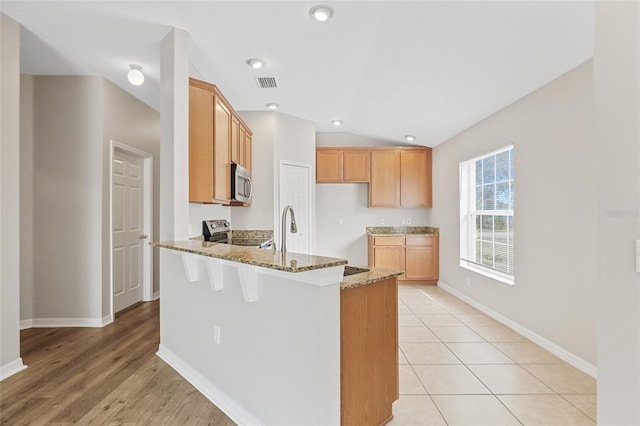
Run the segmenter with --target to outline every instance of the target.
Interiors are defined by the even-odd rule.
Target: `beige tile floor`
[[[407,426],[438,425],[459,425],[488,426],[511,425],[563,426],[596,424],[596,383],[594,379],[503,325],[441,289],[433,286],[401,286],[399,290],[400,398],[393,406],[394,419],[388,424]]]

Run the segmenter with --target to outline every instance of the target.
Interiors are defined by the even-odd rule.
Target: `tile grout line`
[[[478,334],[474,328],[458,317],[458,315],[473,315],[469,314],[452,312],[435,298],[420,288],[412,286],[430,300],[444,310],[446,314],[451,316],[463,324],[464,327],[469,329],[483,340],[482,342],[446,342],[436,334],[426,322],[408,305],[402,301],[407,308],[439,341],[434,343],[442,343],[460,362],[460,364],[413,364],[405,357],[411,368],[430,398],[443,419],[446,420],[432,396],[421,381],[414,368],[414,365],[464,365],[466,368],[515,419],[521,424],[524,424],[504,403],[499,396],[504,395],[522,396],[526,395],[531,396],[546,395],[557,396],[581,413],[589,420],[596,422],[592,417],[569,400],[562,394],[544,382],[523,366],[528,365],[569,365],[565,362],[555,363],[535,362],[537,363],[520,363],[499,348],[495,343],[530,343],[539,347],[533,342],[531,342],[523,336],[503,324],[498,323],[498,326],[506,327],[509,330],[525,340],[525,342],[518,341],[510,342],[493,342]],[[516,365],[526,372],[532,379],[541,384],[552,392],[547,394],[497,394],[472,371],[469,365]],[[468,364],[463,361],[455,352],[453,352],[447,343],[488,343],[493,348],[513,362],[509,363]],[[593,394],[578,393],[574,395],[589,396]],[[481,325],[475,327],[491,327],[491,325]],[[453,395],[477,395],[475,394],[450,394]],[[465,301],[459,301],[462,303],[469,306]],[[443,325],[433,327],[448,327]],[[480,315],[486,315],[481,312]],[[450,296],[456,299],[455,296]]]
[[[490,395],[497,400],[520,424],[524,426],[524,422],[513,412],[511,411],[499,397],[498,395],[494,393],[492,389],[477,376],[465,362],[461,359],[447,346],[445,342],[442,342],[460,361],[473,376],[492,394]],[[502,353],[516,365],[520,366],[518,363],[506,354],[496,347],[490,342],[485,339],[481,336],[485,342],[490,344],[490,345],[501,353]],[[447,309],[436,300],[429,295],[425,293],[422,289],[417,289],[420,291],[436,303],[442,307],[446,311],[453,316],[456,317],[456,315],[447,310]],[[550,389],[552,392],[556,392],[554,390],[542,382],[540,381],[543,385]],[[440,411],[432,397],[431,398],[436,408]],[[532,374],[522,367],[520,367],[524,370],[528,372],[527,373],[531,375]],[[514,365],[512,364],[499,364],[502,365]],[[535,380],[539,380],[534,376],[533,376]],[[464,325],[470,328],[467,324]],[[428,395],[431,397],[431,394]],[[589,416],[586,417],[590,418]]]

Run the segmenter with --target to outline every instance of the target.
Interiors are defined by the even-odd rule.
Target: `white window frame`
[[[480,214],[507,216],[514,217],[514,210],[475,210],[475,174],[470,171],[475,168],[471,166],[477,161],[513,149],[513,144],[474,158],[461,162],[459,168],[460,220],[460,266],[467,269],[509,285],[515,285],[515,276],[483,265],[468,259],[468,253],[475,253],[476,249],[476,242],[473,231],[475,228],[475,215]]]

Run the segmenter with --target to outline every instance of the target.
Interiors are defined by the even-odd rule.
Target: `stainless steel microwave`
[[[251,202],[252,190],[251,172],[245,168],[235,163],[231,163],[231,192],[232,200],[242,202]]]

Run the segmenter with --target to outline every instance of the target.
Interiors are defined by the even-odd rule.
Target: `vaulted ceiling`
[[[29,74],[102,75],[153,107],[160,109],[160,42],[173,26],[190,33],[190,61],[202,78],[217,85],[237,110],[266,110],[266,103],[279,103],[279,111],[315,122],[319,132],[341,131],[392,142],[403,142],[406,134],[416,135],[415,143],[433,147],[593,57],[594,2],[376,1],[151,1],[1,1],[0,10],[22,24],[22,72]],[[321,23],[310,18],[309,9],[316,4],[328,4],[336,11],[331,20]],[[130,64],[140,64],[146,76],[145,84],[135,88],[125,79]],[[274,77],[278,88],[259,88],[254,77]],[[255,57],[266,59],[267,66],[257,71],[249,67],[245,60]],[[335,118],[345,122],[339,128],[330,124]]]

